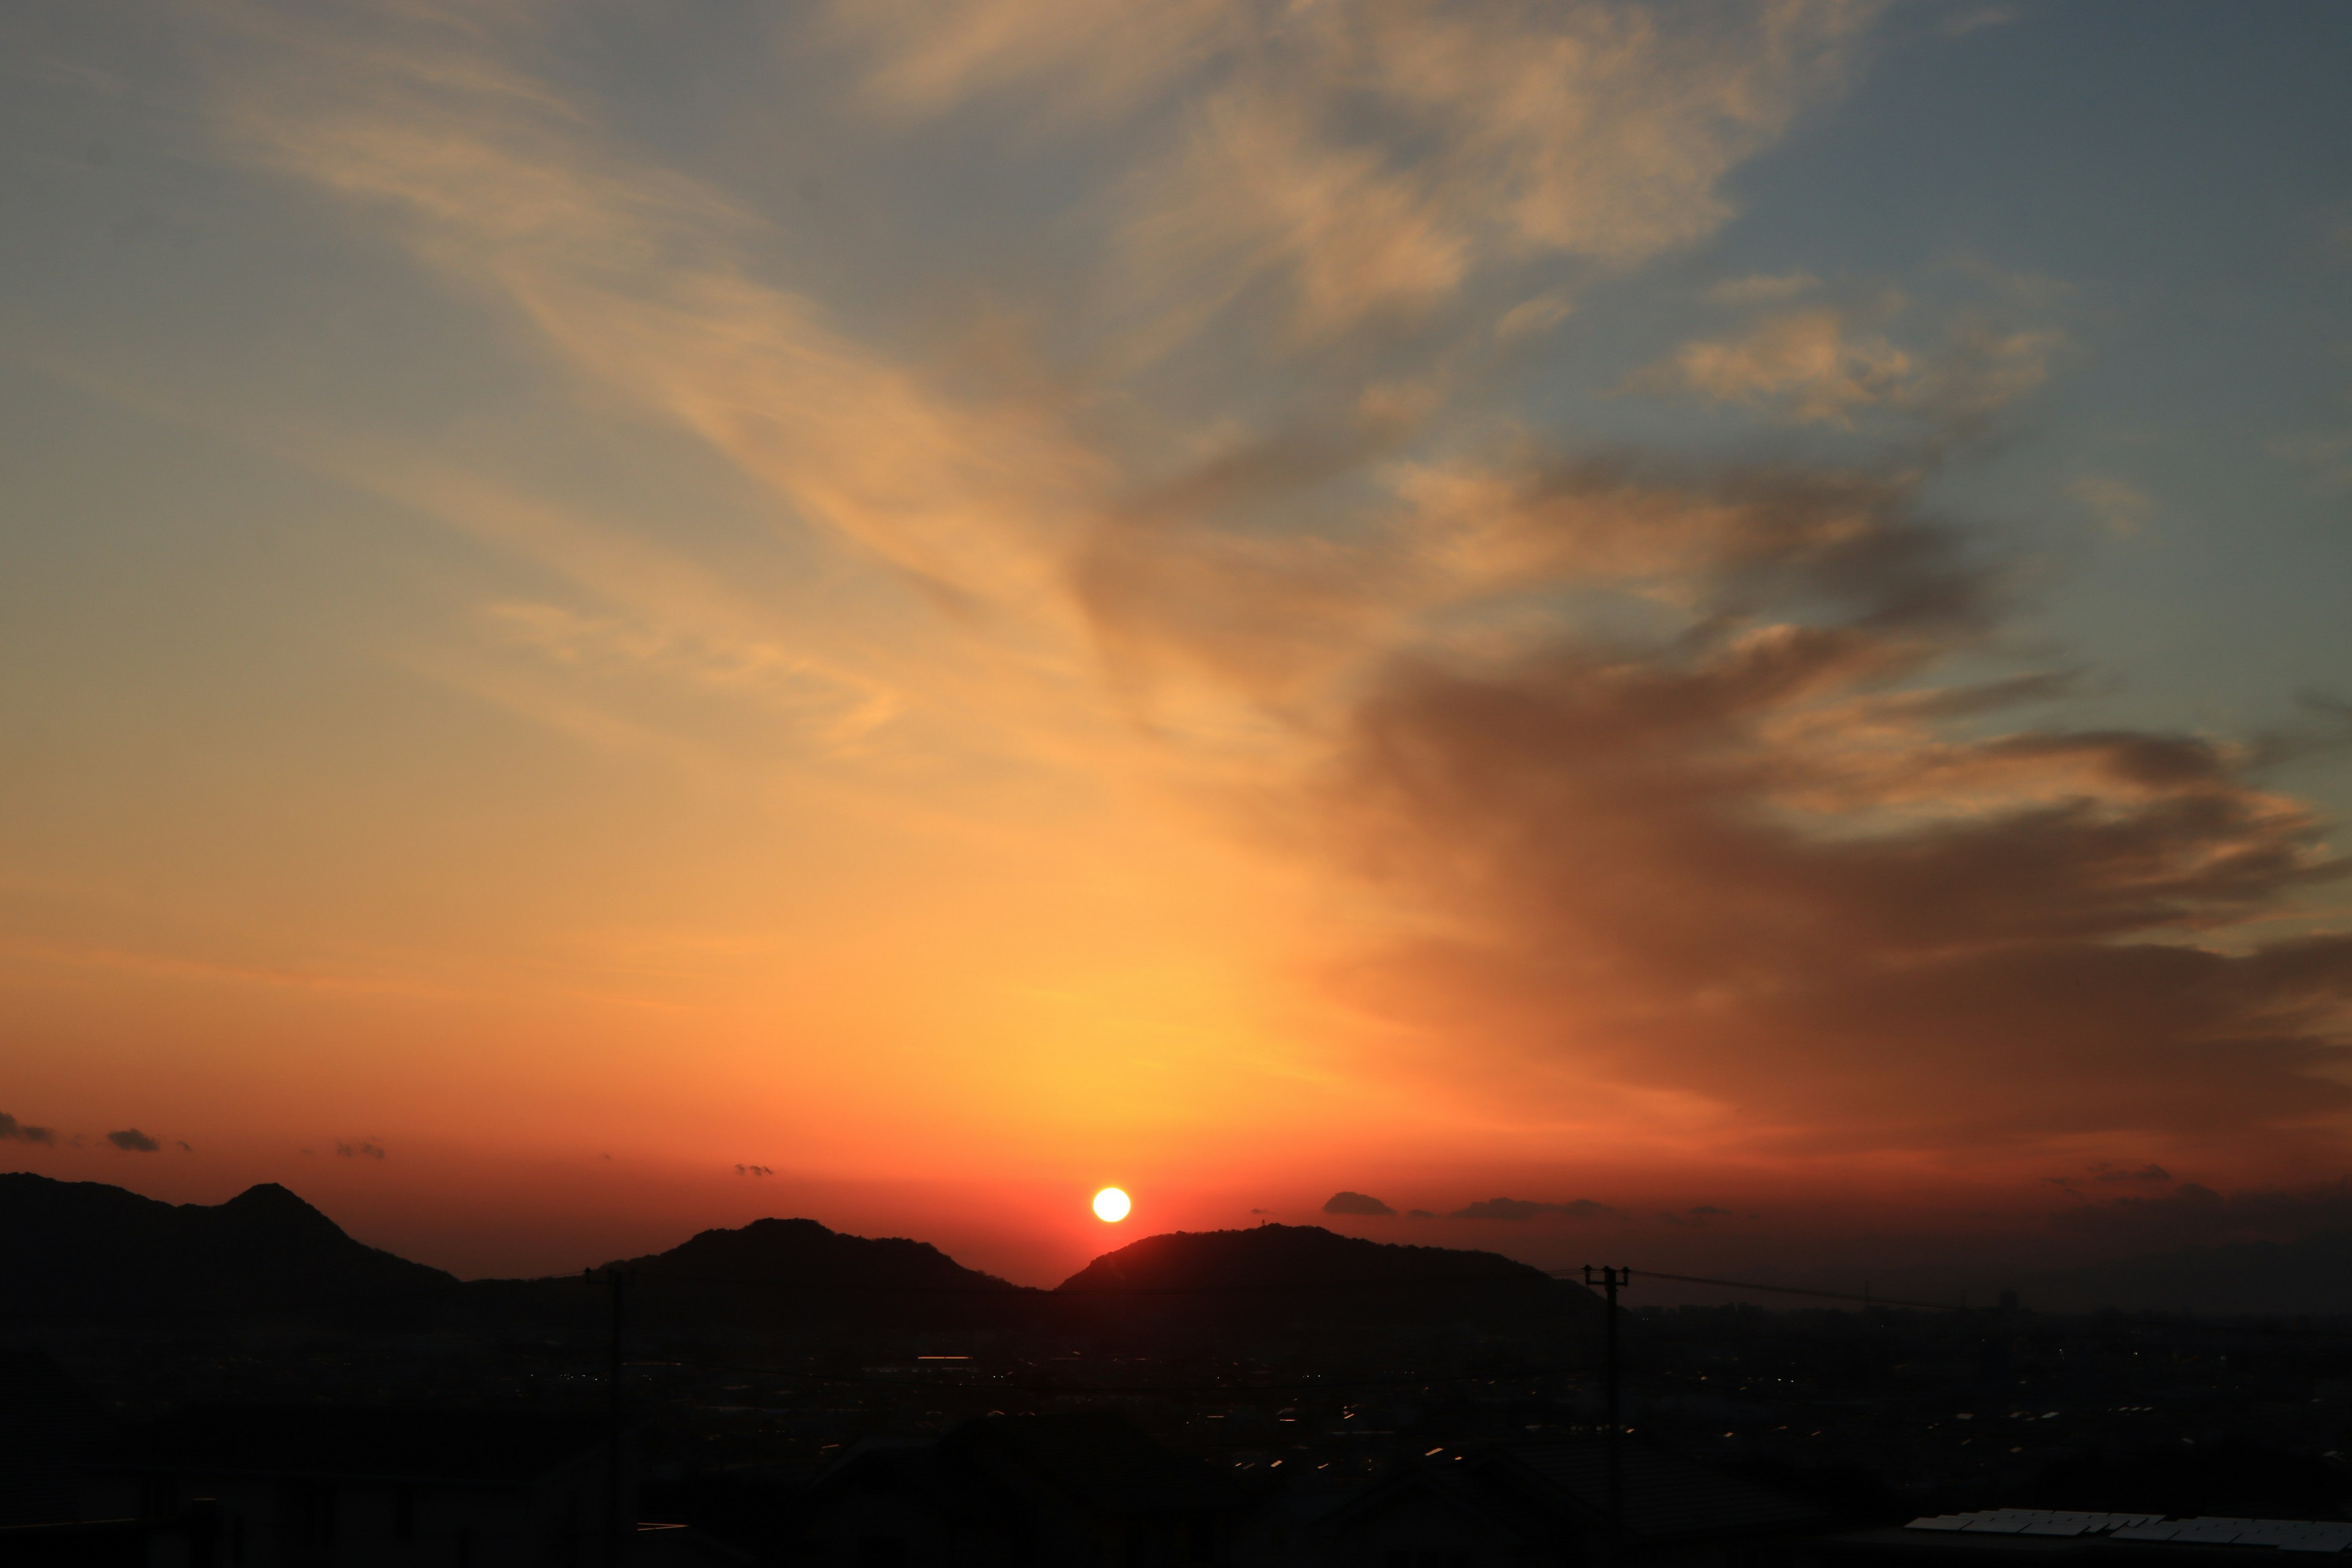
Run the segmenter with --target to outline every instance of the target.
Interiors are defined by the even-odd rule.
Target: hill
[[[735,1327],[837,1321],[896,1329],[1012,1324],[1041,1293],[959,1264],[931,1244],[903,1238],[869,1238],[833,1231],[814,1219],[771,1217],[734,1229],[707,1229],[666,1252],[607,1264],[595,1272],[625,1274],[634,1310],[664,1326],[680,1327],[696,1321]]]
[[[665,1252],[604,1265],[601,1272],[621,1269],[638,1280],[737,1286],[819,1293],[903,1291],[984,1294],[1019,1291],[1023,1289],[997,1277],[962,1267],[930,1244],[902,1238],[868,1238],[835,1232],[810,1218],[762,1218],[737,1229],[709,1229]]]
[[[1547,1321],[1564,1327],[1598,1325],[1606,1310],[1590,1291],[1496,1253],[1372,1242],[1319,1227],[1268,1225],[1254,1228],[1199,1233],[1179,1232],[1148,1237],[1103,1256],[1055,1288],[1055,1297],[1103,1306],[1122,1301],[1161,1315],[1267,1317],[1351,1322],[1465,1321]]]
[[[0,1173],[0,1317],[65,1319],[165,1318],[222,1312],[258,1313],[350,1309],[370,1310],[442,1300],[457,1287],[453,1276],[362,1245],[293,1193],[273,1183],[257,1185],[219,1205],[171,1205],[104,1184],[62,1182],[26,1172]]]

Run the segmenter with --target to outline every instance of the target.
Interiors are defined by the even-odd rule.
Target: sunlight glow
[[[1117,1187],[1107,1187],[1097,1192],[1092,1201],[1093,1211],[1099,1219],[1108,1223],[1122,1222],[1130,1213],[1130,1200],[1124,1191]]]

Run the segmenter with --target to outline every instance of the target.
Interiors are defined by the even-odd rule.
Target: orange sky
[[[2305,1224],[2343,1173],[2352,951],[2327,836],[2346,783],[2323,711],[2291,705],[2352,665],[2320,589],[2344,565],[2329,382],[2178,478],[2159,466],[2197,418],[2105,365],[2159,348],[2193,371],[2204,339],[2110,331],[2131,290],[2028,200],[1962,239],[1811,217],[1937,89],[2065,52],[2068,25],[1823,0],[1722,7],[970,4],[817,6],[781,22],[512,5],[189,4],[136,34],[63,5],[23,16],[10,227],[52,243],[5,264],[10,513],[0,837],[1,1164],[205,1202],[279,1179],[373,1240],[471,1273],[574,1268],[773,1211],[925,1237],[1024,1279],[1054,1279],[1112,1240],[1084,1199],[1118,1181],[1146,1229],[1311,1218],[1339,1187],[1440,1215],[1352,1227],[1569,1262],[1597,1245],[1658,1265],[1989,1231],[2120,1247]],[[2307,318],[2341,330],[2342,268],[2313,258]],[[1963,207],[1984,174],[1922,158],[1911,175]],[[2328,172],[2278,164],[2284,234]],[[1521,1222],[1442,1217],[1498,1194],[1554,1206]]]

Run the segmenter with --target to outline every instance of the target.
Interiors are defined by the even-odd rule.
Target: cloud
[[[2043,1176],[2042,1182],[2077,1194],[2089,1183],[2108,1184],[2126,1184],[2162,1185],[2175,1179],[2164,1167],[2152,1162],[2137,1166],[2120,1166],[2105,1160],[2090,1164],[2080,1175]]]
[[[335,1151],[337,1155],[348,1158],[369,1158],[380,1161],[386,1159],[386,1152],[381,1145],[371,1140],[350,1141],[336,1139]]]
[[[737,1163],[734,1167],[735,1173],[740,1175],[757,1177],[766,1177],[773,1174],[773,1169],[763,1165]]]
[[[1997,327],[1978,317],[1960,316],[1928,347],[1902,345],[1885,330],[1910,309],[1904,300],[1892,295],[1859,303],[1826,303],[1768,311],[1728,336],[1690,340],[1667,358],[1630,377],[1627,389],[1760,407],[1785,423],[1852,427],[1864,411],[1884,410],[1921,416],[1937,424],[1968,427],[2046,382],[2051,359],[2066,341],[2057,331]],[[1768,300],[1794,279],[1757,279],[1718,288],[1718,296]]]
[[[1706,298],[1711,302],[1723,305],[1746,306],[1781,302],[1821,287],[1820,279],[1810,273],[1800,272],[1781,275],[1755,275],[1722,280],[1707,289]]]
[[[56,1142],[55,1129],[21,1123],[12,1115],[0,1112],[0,1141],[13,1141],[50,1145]]]
[[[1496,320],[1493,332],[1497,341],[1507,342],[1538,336],[1567,319],[1575,308],[1567,290],[1555,289],[1523,300],[1506,310]]]
[[[2333,867],[2315,813],[2264,786],[2254,752],[2219,736],[2026,721],[2020,709],[2067,694],[2063,672],[2017,668],[2010,562],[1923,502],[1947,430],[1990,418],[2048,377],[2063,341],[2046,327],[1846,294],[1801,273],[1718,284],[1717,302],[1748,314],[1675,345],[1636,384],[1832,428],[1898,415],[1916,441],[1866,469],[1786,459],[1714,470],[1560,447],[1448,382],[1450,346],[1549,320],[1586,279],[1704,237],[1730,214],[1725,178],[1837,89],[1870,5],[1473,7],[873,4],[837,12],[875,114],[961,138],[1005,113],[1114,170],[1066,219],[1101,245],[1100,273],[1066,293],[1085,370],[1005,352],[970,374],[818,306],[738,201],[610,142],[603,118],[499,61],[488,25],[347,29],[311,8],[262,9],[218,96],[221,126],[251,156],[375,217],[428,268],[506,310],[585,386],[707,443],[799,520],[909,586],[958,636],[958,658],[908,681],[744,626],[704,636],[693,607],[726,601],[705,577],[453,481],[398,480],[489,535],[501,527],[617,603],[608,610],[502,597],[484,621],[541,664],[739,692],[851,744],[918,708],[975,712],[992,750],[1024,725],[1056,726],[1055,761],[1097,760],[1092,686],[1105,669],[1156,765],[1245,801],[1378,904],[1380,941],[1329,973],[1339,997],[1393,1022],[1407,1079],[1513,1118],[1609,1126],[1630,1106],[1671,1106],[1721,1146],[1783,1151],[2033,1142],[2094,1132],[2326,1142],[2352,1102],[2340,1082],[2352,938],[2266,935]],[[1171,415],[1129,372],[1182,347],[1214,417]],[[1021,700],[957,703],[965,668],[1024,671]],[[1289,372],[1343,338],[1332,363],[1380,360],[1377,385]]]
[[[498,58],[499,33],[428,4],[361,24],[342,13],[255,5],[224,8],[243,37],[218,107],[224,132],[254,160],[328,191],[378,217],[425,265],[501,300],[572,366],[658,418],[699,437],[810,521],[867,552],[945,606],[1038,590],[1042,542],[1100,500],[1101,465],[1031,400],[958,396],[841,331],[812,299],[759,280],[751,252],[761,223],[719,192],[595,138],[581,108]],[[558,628],[610,650],[632,643],[698,681],[730,667],[676,632],[609,626]],[[829,682],[837,677],[785,655],[766,666]]]
[[[135,1128],[108,1132],[106,1138],[118,1150],[127,1152],[157,1152],[163,1146],[158,1141]]]
[[[1540,1217],[1561,1217],[1579,1220],[1623,1216],[1623,1211],[1589,1199],[1580,1198],[1559,1204],[1504,1197],[1475,1201],[1446,1215],[1450,1218],[1527,1222]]]
[[[2153,510],[2155,501],[2144,491],[2124,480],[2100,476],[2084,476],[2068,482],[2065,492],[2097,518],[2112,538],[2127,539],[2138,533]]]
[[[2261,1241],[2288,1241],[2323,1233],[2352,1232],[2352,1177],[2333,1182],[2299,1187],[2246,1189],[2224,1194],[2198,1183],[2184,1183],[2162,1194],[2124,1196],[2063,1210],[2051,1216],[2050,1224],[2062,1234],[2119,1253]]]
[[[1393,1216],[1399,1212],[1381,1199],[1356,1192],[1342,1191],[1334,1194],[1323,1206],[1323,1213],[1338,1215]]]
[[[2336,432],[2307,432],[2277,437],[2265,443],[2265,450],[2273,458],[2307,467],[2323,493],[2338,494],[2352,490],[2352,431]]]
[[[1409,1219],[1433,1219],[1438,1217],[1433,1211],[1423,1209],[1416,1208],[1407,1211],[1405,1217]]]
[[[2021,17],[2021,8],[2015,5],[1996,5],[1950,12],[1941,23],[1939,27],[1948,37],[1962,37],[1984,29],[2010,25]]]
[[[1544,638],[1402,654],[1366,685],[1318,797],[1326,833],[1372,883],[1423,911],[1423,931],[1340,979],[1349,995],[1452,1043],[1450,1085],[1499,1101],[1616,1090],[1689,1095],[1715,1135],[1769,1150],[1919,1146],[2098,1131],[2197,1135],[2254,1129],[2326,1142],[2351,1103],[2341,1017],[2352,995],[2352,936],[2263,937],[2255,927],[2343,869],[2309,807],[2262,787],[2251,749],[2198,734],[2021,725],[2006,711],[2037,687],[1934,680],[1939,664],[1984,647],[2007,613],[2003,567],[1916,506],[1913,478],[1797,470],[1687,476],[1589,462],[1505,471],[1432,471],[1414,486],[1422,532],[1468,576],[1619,585],[1650,602],[1670,631],[1649,639],[1574,628]]]
[[[1776,142],[1802,110],[1840,90],[1847,48],[1879,7],[1854,0],[1803,0],[1681,11],[1601,3],[1447,9],[1390,5],[1265,8],[1242,0],[1145,7],[1131,14],[1015,0],[977,0],[944,8],[887,4],[843,6],[840,26],[869,52],[868,93],[895,115],[935,115],[992,100],[1097,126],[1134,121],[1164,153],[1145,163],[1129,186],[1123,238],[1135,284],[1179,321],[1196,321],[1267,287],[1282,292],[1295,330],[1311,339],[1439,307],[1485,270],[1545,253],[1621,268],[1711,233],[1733,210],[1718,186],[1733,169]]]

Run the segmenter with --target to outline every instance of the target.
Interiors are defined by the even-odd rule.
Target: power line
[[[1683,1275],[1650,1269],[1637,1271],[1648,1279],[1817,1299],[1855,1301],[1867,1305],[1905,1307],[1924,1310],[1968,1312],[1986,1310],[1960,1304],[1917,1301],[1881,1296]],[[1573,1280],[1573,1277],[1555,1274],[1551,1278]]]

